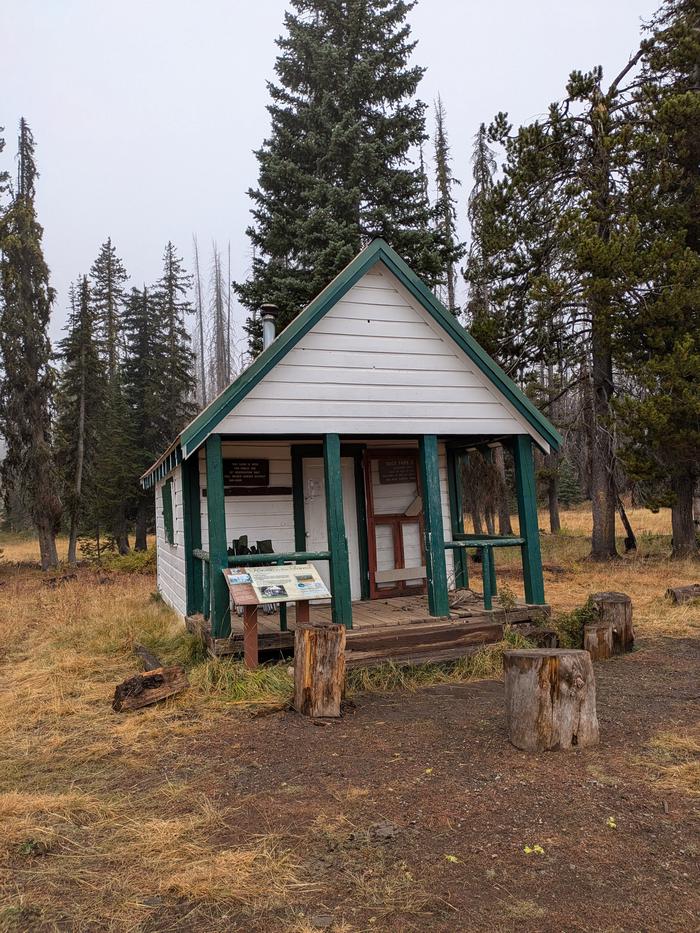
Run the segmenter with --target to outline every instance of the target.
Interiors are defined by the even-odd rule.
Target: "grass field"
[[[663,598],[666,586],[699,580],[698,564],[669,562],[669,513],[630,515],[641,541],[639,554],[602,566],[586,561],[590,515],[578,510],[563,513],[563,533],[542,538],[547,596],[555,611],[569,611],[598,589],[622,590],[632,596],[640,651],[600,668],[603,742],[600,751],[529,759],[509,748],[502,734],[499,684],[467,682],[495,672],[494,662],[411,674],[381,671],[350,683],[353,711],[335,725],[315,729],[281,708],[289,698],[291,679],[286,664],[250,674],[234,663],[209,661],[156,594],[152,567],[125,574],[119,563],[46,575],[30,563],[38,558],[35,542],[17,535],[0,538],[0,930],[266,931],[463,930],[692,929],[692,873],[685,861],[699,856],[693,827],[700,798],[700,734],[689,710],[697,690],[697,640],[700,633],[700,605],[672,606]],[[117,716],[109,708],[114,685],[138,669],[132,650],[135,642],[145,643],[166,660],[188,666],[192,688],[178,698],[137,714]],[[629,870],[630,926],[613,905],[637,846],[640,860]],[[517,561],[499,554],[499,584],[520,593]],[[615,835],[589,798],[593,784],[622,827]],[[548,854],[536,868],[522,856],[522,843],[541,840]],[[585,883],[573,874],[579,847],[589,852]],[[633,823],[646,808],[655,813],[656,833]],[[505,796],[484,811],[494,780]],[[535,791],[550,782],[546,807]],[[655,698],[667,697],[644,706],[646,682]],[[598,913],[590,893],[608,906]],[[658,851],[648,859],[644,844]]]

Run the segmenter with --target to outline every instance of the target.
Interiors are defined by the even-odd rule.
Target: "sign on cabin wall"
[[[379,479],[380,484],[384,485],[410,483],[415,483],[416,479],[416,462],[413,457],[391,456],[378,459]]]
[[[270,486],[270,468],[268,459],[232,458],[222,458],[222,464],[225,496],[268,495],[291,495],[291,487],[276,487]]]

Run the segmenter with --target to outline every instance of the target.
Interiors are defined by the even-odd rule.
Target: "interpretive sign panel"
[[[271,603],[330,598],[331,595],[313,564],[286,564],[278,566],[231,568],[223,571],[234,602],[238,605],[262,605]]]
[[[414,458],[408,457],[397,456],[395,457],[383,457],[378,459],[379,475],[379,481],[381,485],[392,484],[412,483],[416,481],[416,462]]]

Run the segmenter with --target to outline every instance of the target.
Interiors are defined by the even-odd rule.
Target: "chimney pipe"
[[[276,336],[276,319],[280,310],[275,304],[265,303],[260,307],[263,332],[263,350],[267,349],[273,342]]]

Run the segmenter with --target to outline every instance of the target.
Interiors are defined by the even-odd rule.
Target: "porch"
[[[439,618],[430,615],[427,594],[358,602],[352,603],[353,627],[346,632],[346,666],[370,666],[387,661],[398,663],[421,663],[453,660],[502,639],[505,625],[526,625],[537,621],[550,612],[548,605],[530,605],[518,600],[514,606],[508,600],[507,607],[502,607],[496,595],[491,611],[484,609],[482,594],[466,589],[449,592],[449,608],[446,616]],[[258,617],[259,651],[261,661],[292,655],[296,622],[295,604],[290,604],[281,620],[279,611]],[[211,621],[199,615],[186,618],[188,629],[203,638],[211,655],[216,657],[243,656],[243,618],[233,613],[230,635],[224,638],[212,637]],[[310,606],[311,622],[332,622],[332,607],[327,603]]]

